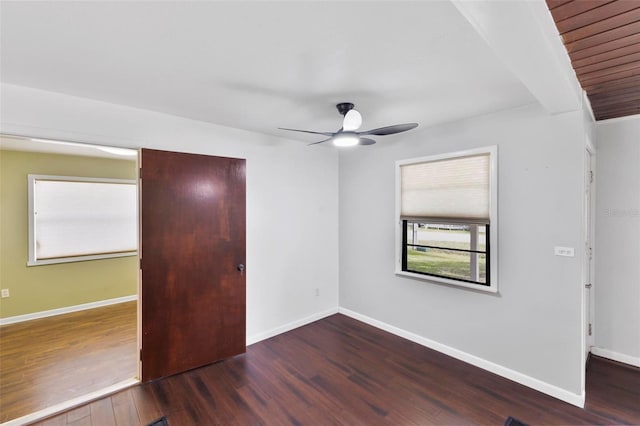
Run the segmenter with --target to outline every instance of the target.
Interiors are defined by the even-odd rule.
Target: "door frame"
[[[138,383],[142,383],[142,227],[141,208],[142,186],[141,172],[142,166],[142,148],[137,148],[137,167],[136,171],[137,191],[137,202],[136,206],[137,210],[138,228],[137,242],[138,250],[138,269],[137,292],[137,346],[136,350],[137,362],[137,372],[136,379]]]
[[[595,268],[596,246],[595,242],[596,218],[595,202],[596,200],[596,149],[587,135],[586,142],[584,164],[585,165],[584,178],[585,187],[584,190],[584,236],[585,252],[583,270],[583,285],[591,284],[589,288],[584,288],[583,291],[584,298],[583,302],[584,310],[584,342],[583,351],[585,355],[584,365],[586,368],[586,363],[591,349],[595,344],[596,322],[595,311],[595,297],[596,291]]]

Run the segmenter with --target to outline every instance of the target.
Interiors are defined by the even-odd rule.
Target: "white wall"
[[[2,85],[1,108],[2,132],[131,147],[141,147],[247,158],[247,332],[250,342],[285,329],[288,325],[335,311],[338,305],[338,272],[340,281],[340,306],[466,354],[496,367],[497,372],[576,404],[583,392],[582,347],[582,212],[584,125],[580,111],[550,116],[536,105],[379,139],[378,145],[341,152],[339,162],[336,151],[330,148],[311,149],[299,143],[163,114],[9,85]],[[394,276],[395,160],[497,144],[499,148],[499,294],[494,295]],[[553,245],[576,247],[576,258],[553,256]],[[315,297],[315,288],[320,288],[320,297]]]
[[[593,353],[640,366],[640,115],[629,118],[599,122],[596,128],[597,151],[596,160],[596,223],[595,338]]]
[[[159,113],[11,85],[2,84],[0,117],[2,133],[138,148],[139,147],[244,158],[247,162],[247,333],[249,343],[266,337],[291,325],[336,311],[338,302],[338,160],[335,150],[318,147],[308,147],[304,144]],[[316,287],[321,295],[316,297]]]
[[[391,138],[378,137],[378,144],[368,148],[342,152],[340,158],[340,306],[451,349],[451,353],[464,354],[466,359],[578,405],[583,395],[582,263],[584,256],[582,237],[582,201],[585,122],[580,111],[550,116],[536,105],[522,108],[411,132]],[[401,277],[394,274],[395,221],[394,168],[396,160],[455,151],[498,144],[499,239],[499,272],[498,295]],[[555,245],[576,247],[576,258],[554,256]]]

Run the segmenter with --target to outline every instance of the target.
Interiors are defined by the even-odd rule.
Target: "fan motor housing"
[[[354,108],[354,104],[352,103],[345,102],[343,103],[338,103],[336,106],[337,109],[340,114],[344,116],[346,113]]]

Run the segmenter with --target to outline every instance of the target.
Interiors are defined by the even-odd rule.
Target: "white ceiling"
[[[448,1],[396,1],[315,2],[303,1],[163,2],[148,1],[136,2],[1,2],[1,78],[3,82],[168,113],[227,126],[308,141],[315,138],[277,130],[277,126],[335,132],[342,122],[333,105],[344,100],[354,102],[364,117],[363,129],[415,121],[423,127],[537,101],[517,76],[509,70],[454,4]]]

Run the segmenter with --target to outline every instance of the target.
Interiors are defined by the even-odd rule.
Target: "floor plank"
[[[108,426],[116,426],[116,422],[114,414],[114,409],[111,398],[103,398],[93,402],[89,405],[90,409],[91,417],[91,424],[95,425]]]
[[[334,424],[339,425],[418,425],[503,424],[509,415],[531,425],[640,424],[640,370],[594,357],[587,373],[587,401],[584,410],[483,370],[341,315],[335,315],[322,320],[250,346],[246,354],[178,375],[131,388],[103,400],[104,406],[126,406],[131,416],[134,404],[138,417],[116,417],[117,426],[145,425],[162,416],[166,416],[171,426],[215,424],[270,425]],[[88,418],[80,408],[49,419],[57,424],[71,425]]]
[[[63,417],[58,417],[46,420],[47,421],[42,422],[42,426],[65,426],[66,424],[66,416],[61,416]]]
[[[31,413],[134,377],[137,372],[136,350],[137,346],[136,302],[132,301],[93,309],[13,324],[0,327],[0,423]]]
[[[89,425],[90,421],[91,411],[89,405],[84,405],[71,410],[67,414],[67,423],[70,424],[77,422],[79,422],[84,419],[89,419]]]
[[[148,424],[159,418],[163,415],[151,390],[153,384],[146,383],[130,389],[137,413],[142,424]]]
[[[125,425],[123,424],[134,426],[142,425],[139,418],[134,400],[130,389],[113,395],[110,399],[112,404],[116,424]],[[148,424],[149,422],[143,423]]]

